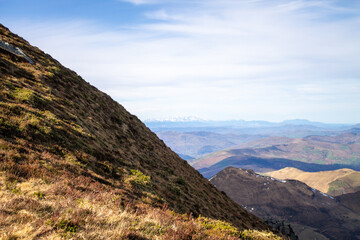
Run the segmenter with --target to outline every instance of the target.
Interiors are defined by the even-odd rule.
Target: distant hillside
[[[294,167],[306,171],[318,171],[333,170],[343,168],[350,168],[356,170],[360,170],[360,133],[355,129],[336,136],[310,136],[303,138],[294,139],[283,137],[272,137],[258,140],[240,145],[236,147],[207,155],[198,159],[192,161],[192,165],[197,169],[202,169],[201,172],[212,170],[215,175],[216,169],[223,168],[227,166],[233,166],[252,169],[258,172],[263,172],[277,170],[286,167]]]
[[[259,173],[264,173],[277,170],[282,169],[286,167],[291,167],[299,169],[310,172],[328,171],[340,169],[348,167],[348,165],[344,165],[336,164],[331,165],[308,163],[304,163],[304,162],[278,158],[263,158],[255,157],[244,155],[240,155],[236,156],[231,156],[211,166],[206,168],[201,168],[197,170],[205,177],[209,178],[217,173],[223,169],[230,166],[238,168],[242,168],[251,169]],[[360,170],[360,166],[353,166],[354,169],[358,171]]]
[[[301,181],[312,187],[330,195],[335,196],[348,193],[352,193],[360,191],[360,172],[355,171],[351,169],[342,169],[331,171],[309,172],[305,172],[295,168],[288,167],[283,169],[276,171],[265,173],[265,175],[273,177],[279,179],[292,179],[296,180]]]
[[[145,123],[148,127],[157,131],[173,129],[187,129],[192,128],[203,129],[209,129],[211,128],[220,130],[229,129],[253,129],[257,130],[264,129],[268,128],[270,130],[271,128],[275,129],[283,127],[289,129],[293,128],[304,129],[311,129],[321,131],[337,131],[349,129],[353,125],[349,124],[332,124],[317,122],[301,119],[290,120],[286,120],[282,122],[272,122],[257,120],[252,121],[238,120],[216,121],[208,121],[190,117],[188,118],[181,119],[176,118],[167,120],[145,120]]]
[[[193,158],[195,158],[214,152],[218,151],[241,144],[247,142],[263,138],[265,136],[257,135],[244,135],[230,134],[232,133],[224,134],[204,131],[188,132],[165,131],[161,132],[157,132],[158,137],[164,141],[172,150],[183,155],[187,155]]]
[[[360,216],[359,212],[349,208],[339,202],[334,198],[324,194],[312,188],[301,182],[294,180],[286,181],[260,175],[257,174],[251,170],[240,169],[228,167],[217,174],[210,179],[211,183],[254,214],[264,218],[270,217],[287,220],[295,226],[295,230],[300,239],[325,239],[324,237],[331,239],[360,239]]]
[[[219,191],[186,162],[173,152],[135,116],[130,114],[120,105],[105,94],[89,84],[74,72],[62,66],[59,62],[0,25],[0,39],[4,44],[19,48],[24,55],[18,54],[0,46],[0,220],[0,239],[191,239],[196,237],[200,239],[234,239],[263,233],[246,230],[257,229],[267,235],[261,239],[278,238],[272,233],[264,233],[269,227],[257,217],[249,213]]]
[[[191,120],[182,121],[176,120],[154,121],[145,121],[146,125],[152,130],[170,147],[179,154],[188,155],[195,158],[201,157],[207,154],[222,150],[242,144],[269,137],[282,137],[299,138],[311,135],[317,135],[322,136],[338,134],[351,128],[351,125],[341,124],[328,124],[308,121],[306,120],[290,120],[279,123],[275,123],[263,121],[217,121]]]

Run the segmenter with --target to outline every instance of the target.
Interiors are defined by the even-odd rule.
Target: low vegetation
[[[57,61],[12,33],[7,29],[0,25],[0,32],[2,40],[20,48],[33,60],[34,64],[15,57],[0,48],[0,189],[0,239],[201,239],[237,239],[245,236],[256,240],[254,232],[243,231],[250,228],[259,230],[262,234],[271,236],[268,226],[253,215],[247,212],[217,190],[211,184],[168,148],[141,122],[108,96],[90,85],[74,72],[60,65]]]
[[[19,181],[13,180],[15,178],[20,179],[17,175],[0,172],[0,200],[1,204],[0,213],[0,239],[32,239],[39,238],[56,239],[60,238],[83,239],[230,239],[282,239],[270,232],[251,230],[240,231],[229,223],[200,216],[196,217],[186,214],[179,214],[169,209],[166,204],[159,208],[154,207],[146,201],[139,199],[134,199],[130,201],[126,197],[127,192],[96,182],[89,177],[76,176],[69,174],[56,176],[53,180],[46,180],[45,176],[23,178]],[[135,170],[135,176],[141,176],[140,183],[148,185],[150,179]],[[131,173],[124,182],[133,181],[134,177]]]

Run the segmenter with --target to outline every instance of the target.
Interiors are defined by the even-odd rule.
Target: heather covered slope
[[[64,234],[73,234],[87,238],[125,238],[135,234],[151,239],[155,236],[165,239],[196,235],[205,238],[224,236],[237,236],[241,234],[221,223],[208,223],[209,227],[204,227],[209,220],[196,217],[200,214],[205,217],[228,221],[239,229],[269,229],[266,225],[215,188],[185,161],[181,159],[150,131],[143,123],[108,96],[86,82],[74,72],[64,67],[51,57],[0,25],[0,40],[20,48],[34,63],[28,62],[26,58],[15,55],[4,49],[0,49],[0,72],[1,76],[0,95],[0,154],[1,160],[0,233],[6,237],[17,236],[55,237]],[[192,214],[193,218],[177,215],[171,211]],[[155,208],[166,206],[163,210]]]
[[[360,239],[360,216],[358,211],[355,211],[356,205],[347,198],[342,200],[346,205],[341,204],[338,200],[314,189],[301,182],[294,180],[279,180],[270,177],[257,174],[251,170],[228,167],[214,176],[210,180],[218,189],[223,191],[238,203],[245,207],[257,215],[264,218],[271,217],[280,220],[286,220],[301,227],[296,228],[299,238],[306,240],[315,238],[309,238],[309,231],[316,231],[311,235],[316,238],[319,234],[331,239]]]
[[[279,179],[292,179],[296,180],[301,181],[312,187],[330,195],[335,196],[348,193],[352,193],[356,192],[360,190],[360,172],[349,169],[342,169],[330,171],[310,172],[305,172],[295,168],[288,167],[283,169],[276,171],[265,173],[267,175]]]

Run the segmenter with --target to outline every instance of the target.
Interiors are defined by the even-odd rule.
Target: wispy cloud
[[[186,1],[126,0],[136,5],[153,4],[152,11],[148,9],[142,13],[149,21],[141,24],[124,26],[120,24],[106,29],[96,22],[76,21],[41,23],[28,23],[25,27],[18,23],[13,24],[16,31],[60,60],[66,65],[75,70],[94,85],[110,94],[132,112],[143,118],[156,118],[185,115],[194,115],[204,118],[218,119],[233,118],[279,120],[290,118],[309,118],[315,120],[335,122],[354,122],[360,119],[360,31],[360,8],[357,3],[345,5],[333,0],[281,0],[277,1],[255,0],[211,0]]]

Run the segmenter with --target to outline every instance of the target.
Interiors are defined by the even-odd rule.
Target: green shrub
[[[179,178],[176,178],[175,183],[181,185],[187,185],[186,181],[181,177],[177,177]]]
[[[78,228],[79,228],[78,224],[71,221],[63,218],[58,221],[55,226],[57,229],[61,229],[68,233],[73,233],[77,232]]]
[[[135,169],[130,169],[130,183],[134,186],[142,188],[146,188],[147,189],[152,188],[151,177],[144,174],[140,171]]]
[[[219,220],[210,219],[205,217],[199,216],[197,220],[208,230],[218,231],[225,232],[230,235],[233,236],[237,236],[239,233],[236,227],[233,226],[229,223]]]
[[[34,92],[32,90],[25,88],[14,88],[16,89],[12,92],[12,96],[17,100],[21,102],[30,102],[32,101],[34,96]]]
[[[17,183],[17,180],[16,180],[12,182],[7,182],[5,183],[6,187],[6,189],[10,191],[15,194],[19,194],[20,193],[20,189],[16,187]]]
[[[240,232],[239,237],[244,240],[281,240],[282,238],[278,236],[271,232],[261,231],[256,230],[252,230],[248,229]]]
[[[36,191],[38,192],[33,193],[33,196],[37,197],[39,199],[43,199],[45,196],[46,195],[42,192],[40,191]]]
[[[169,191],[179,196],[181,195],[181,190],[177,187],[172,184],[169,184],[168,187]]]

